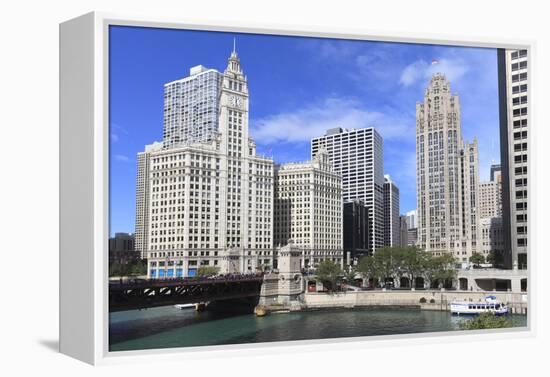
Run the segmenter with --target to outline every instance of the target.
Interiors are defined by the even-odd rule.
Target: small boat
[[[270,312],[273,314],[286,314],[290,313],[290,310],[288,309],[280,309],[282,310],[277,310]]]
[[[488,312],[492,313],[496,315],[503,315],[507,314],[509,310],[508,306],[502,303],[497,300],[496,296],[485,296],[485,302],[454,301],[450,305],[451,310],[451,314],[462,315],[477,315],[483,313]]]
[[[197,306],[194,304],[175,304],[174,307],[181,310],[186,309],[193,309]]]

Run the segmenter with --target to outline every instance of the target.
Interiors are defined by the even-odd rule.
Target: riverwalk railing
[[[354,291],[330,293],[314,292],[308,292],[304,294],[303,301],[306,307],[314,309],[323,308],[342,308],[365,307],[410,307],[419,308],[425,310],[436,310],[445,311],[450,310],[450,302],[457,301],[482,302],[488,294],[497,296],[498,300],[508,305],[512,313],[516,314],[526,314],[528,305],[525,294],[509,293],[505,293],[457,291],[446,291],[436,290],[416,291],[371,290],[367,291]]]

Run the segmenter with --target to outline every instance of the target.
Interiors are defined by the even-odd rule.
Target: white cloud
[[[385,140],[397,138],[413,137],[415,124],[406,119],[403,113],[383,113],[379,111],[370,111],[360,102],[354,99],[340,98],[328,98],[318,103],[310,104],[291,112],[282,113],[266,117],[253,122],[252,133],[255,139],[264,144],[271,144],[279,142],[309,142],[312,138],[324,135],[327,129],[338,127],[349,128],[356,128],[375,127]]]
[[[419,60],[410,64],[402,71],[400,79],[400,83],[405,86],[409,86],[425,76],[425,73],[427,69],[428,65],[424,60]]]
[[[119,138],[118,134],[112,133],[111,132],[110,138],[111,136],[111,141],[114,142],[118,142]]]
[[[452,82],[463,77],[468,70],[468,67],[462,59],[451,59],[443,58],[438,60],[436,64],[429,63],[421,59],[414,62],[406,66],[401,73],[400,79],[399,81],[401,85],[406,86],[412,85],[420,81],[424,82],[432,77],[436,73],[444,73],[448,80]]]
[[[128,156],[120,154],[116,154],[112,157],[117,161],[124,162],[130,162],[131,160]]]
[[[301,48],[311,50],[312,54],[312,58],[339,61],[346,59],[357,54],[361,47],[356,43],[348,41],[341,41],[321,40],[316,43],[311,41],[307,41],[300,45]]]
[[[110,125],[112,131],[117,131],[118,133],[129,134],[128,130],[123,126],[117,123],[112,122]]]

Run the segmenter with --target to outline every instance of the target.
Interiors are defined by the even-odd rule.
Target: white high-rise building
[[[149,188],[150,182],[149,178],[150,162],[151,153],[162,149],[162,143],[157,142],[150,145],[147,145],[144,152],[139,152],[137,156],[136,196],[135,234],[135,250],[141,253],[140,254],[141,258],[146,259],[147,257],[148,244],[149,204]]]
[[[313,139],[311,143],[311,155],[315,156],[321,147],[326,148],[336,173],[340,174],[342,178],[343,197],[344,201],[351,201],[357,199],[362,200],[368,210],[369,218],[369,252],[372,253],[376,249],[384,246],[384,209],[383,204],[384,200],[383,145],[383,139],[373,127],[367,128],[348,130],[341,128],[329,129],[324,136]]]
[[[314,268],[320,262],[327,259],[343,265],[343,215],[342,180],[340,176],[334,172],[327,153],[322,147],[311,161],[299,163],[289,163],[278,166],[275,173],[275,207],[274,232],[275,246],[280,247],[292,243],[295,249],[299,249],[302,256],[302,268]]]
[[[528,237],[528,119],[528,88],[529,84],[528,73],[528,50],[510,50],[498,49],[499,78],[499,96],[501,100],[500,123],[500,133],[502,181],[503,224],[505,241],[505,267],[527,269]]]
[[[248,112],[249,108],[247,80],[242,71],[237,53],[233,51],[223,74],[203,67],[191,70],[190,81],[196,80],[195,75],[211,73],[213,77],[221,77],[216,94],[204,96],[204,86],[194,84],[183,90],[183,83],[178,95],[165,96],[165,113],[173,107],[182,109],[185,114],[192,108],[187,106],[198,97],[219,105],[216,119],[206,121],[204,117],[196,116],[175,121],[174,127],[165,119],[164,136],[162,148],[156,147],[150,148],[138,156],[138,202],[138,208],[145,212],[145,220],[136,220],[136,239],[143,239],[148,261],[148,276],[152,278],[193,276],[201,266],[216,266],[223,273],[254,271],[260,266],[273,266],[273,160],[256,155],[255,142],[248,136]],[[208,113],[210,107],[201,102],[202,109],[199,113]],[[187,83],[186,78],[175,82]]]
[[[452,94],[450,85],[444,75],[437,73],[431,79],[425,92],[424,101],[416,105],[417,185],[418,236],[418,246],[437,255],[450,253],[461,261],[467,261],[473,252],[477,252],[480,240],[478,223],[479,219],[477,204],[479,179],[477,141],[467,144],[462,140],[459,97]]]
[[[215,70],[200,65],[190,69],[190,76],[164,84],[164,112],[163,145],[164,149],[168,149],[200,142],[212,141],[217,135],[219,126],[220,96],[223,79],[223,74]],[[236,85],[247,85],[244,81]],[[245,91],[241,86],[241,92]]]
[[[384,186],[384,246],[400,246],[401,242],[401,234],[400,230],[401,226],[400,215],[399,189],[395,183],[391,179],[389,175],[384,176],[385,181]]]
[[[417,214],[417,210],[411,210],[406,213],[406,219],[408,227],[408,229],[414,229],[418,227]]]

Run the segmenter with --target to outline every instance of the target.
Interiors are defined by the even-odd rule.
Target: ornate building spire
[[[233,44],[233,49],[231,54],[228,60],[228,64],[226,70],[224,71],[229,72],[230,72],[238,74],[242,74],[241,68],[240,65],[240,60],[238,57],[236,50],[236,40],[234,37]]]

